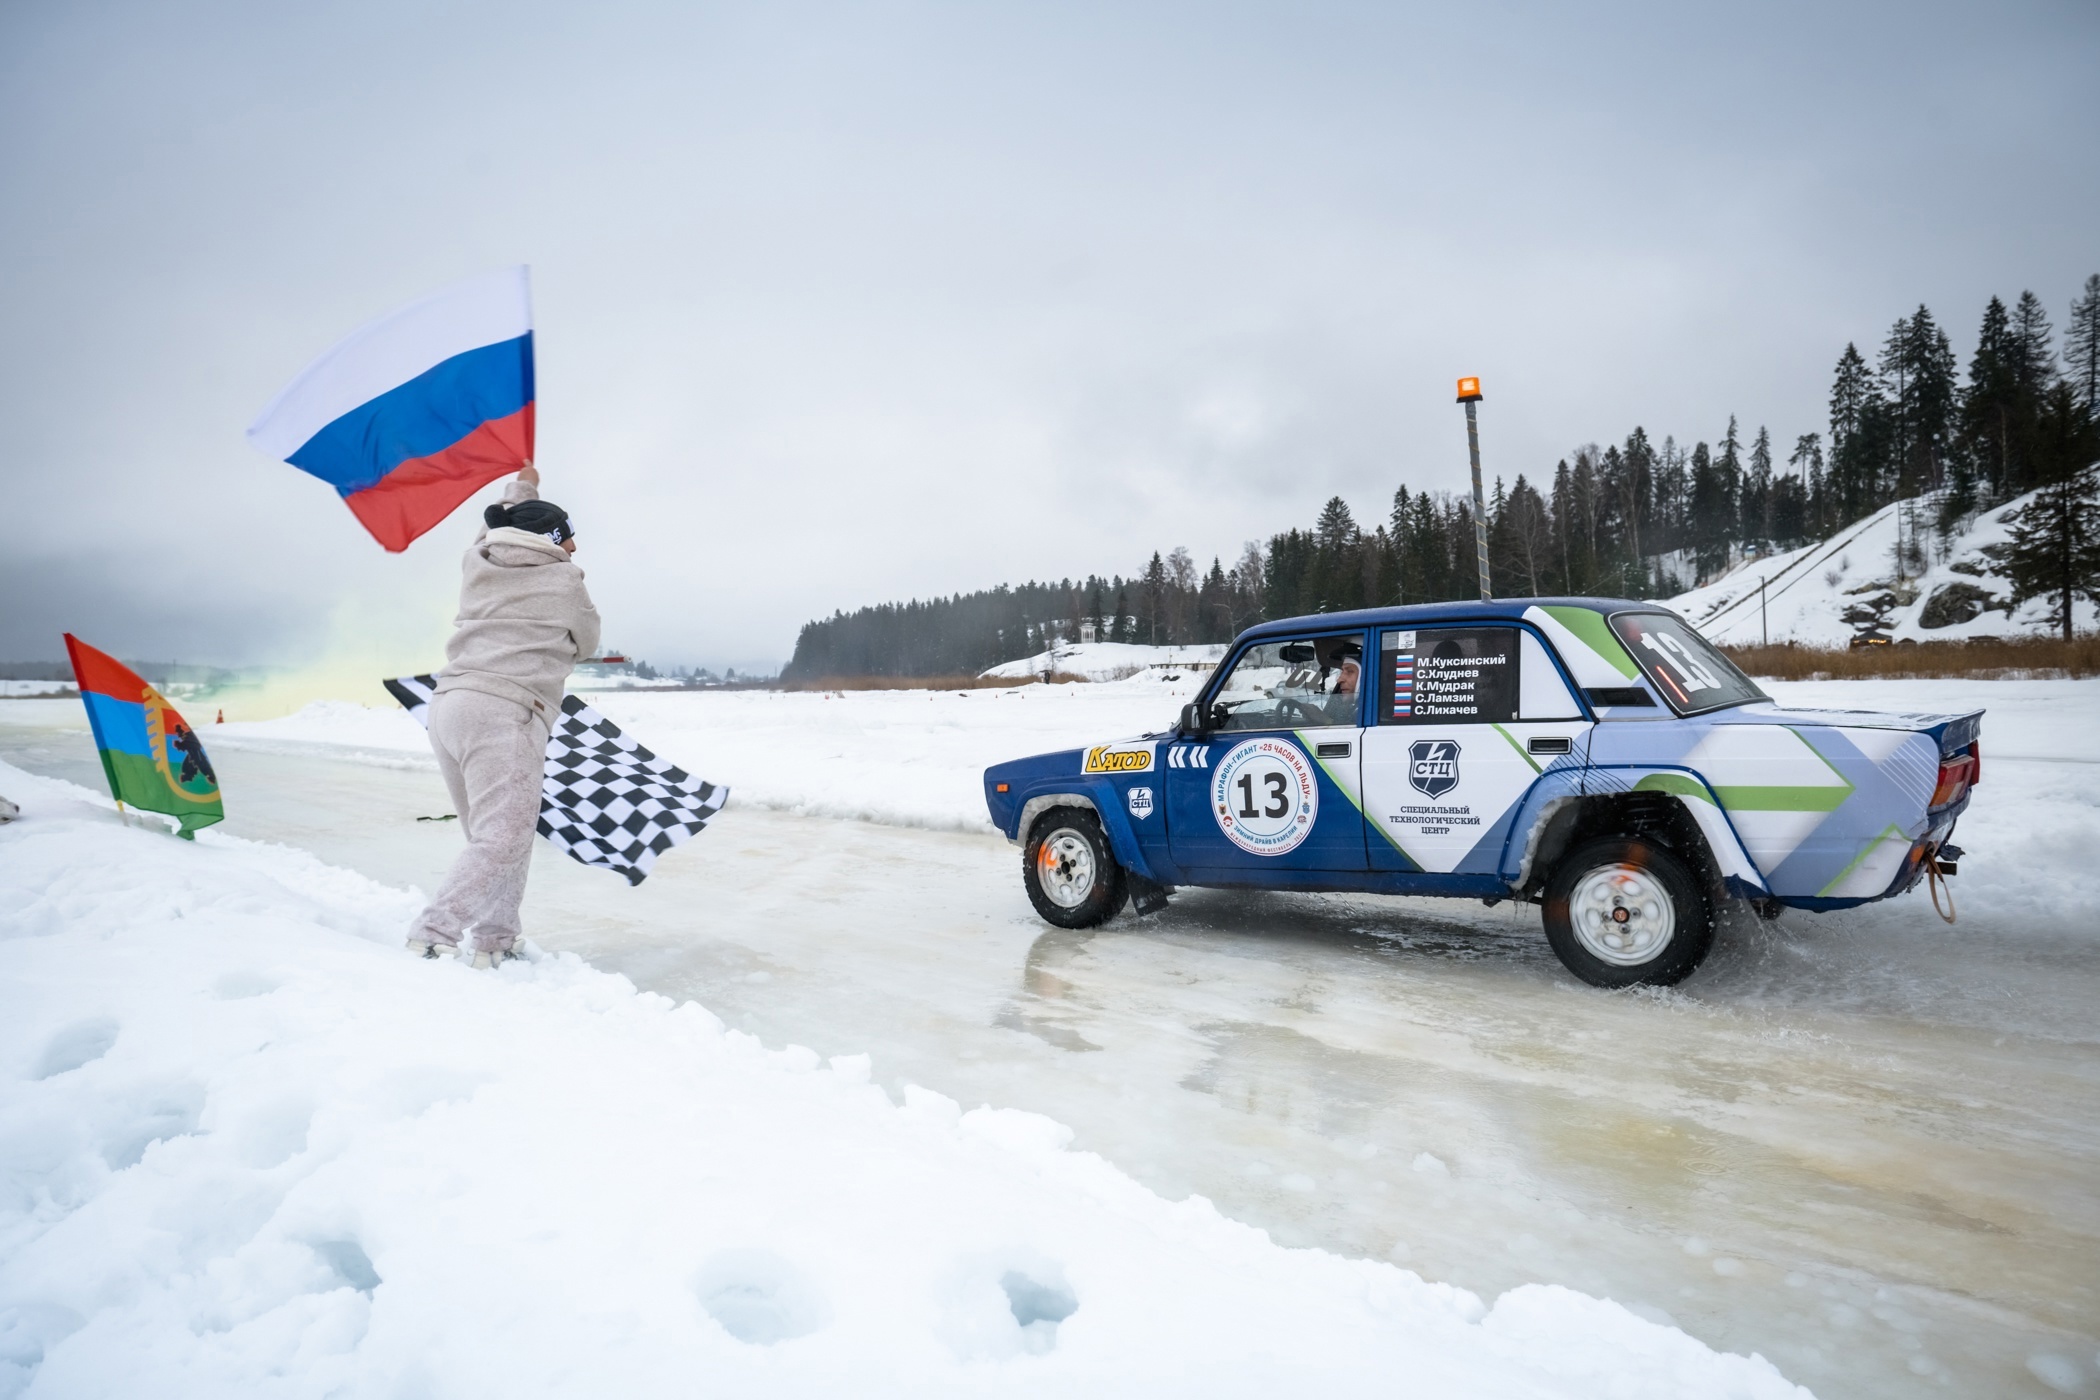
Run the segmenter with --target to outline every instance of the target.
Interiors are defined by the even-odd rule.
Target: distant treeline
[[[1947,533],[1979,511],[2055,481],[2088,480],[2100,380],[2100,274],[2073,303],[2060,360],[2041,301],[2028,291],[2011,308],[1991,298],[1964,377],[1946,334],[1924,306],[1894,323],[1873,364],[1850,343],[1837,360],[1826,432],[1801,433],[1782,458],[1764,426],[1745,443],[1734,417],[1716,445],[1655,442],[1638,426],[1621,443],[1578,447],[1538,481],[1497,478],[1488,502],[1490,567],[1498,594],[1668,597],[1721,571],[1745,551],[1791,548],[1826,536],[1896,500],[1929,496],[1938,529]],[[1232,566],[1215,556],[1206,571],[1183,547],[1153,557],[1137,575],[1021,584],[940,599],[874,606],[805,624],[783,677],[961,675],[1082,639],[1171,644],[1227,641],[1246,625],[1267,618],[1477,596],[1475,537],[1470,498],[1398,487],[1385,518],[1360,522],[1341,498],[1330,499],[1313,524],[1247,543]]]
[[[152,685],[191,684],[212,685],[229,683],[237,674],[224,668],[182,663],[144,661],[124,661],[124,665]],[[72,681],[76,678],[69,660],[0,662],[0,680],[31,680]]]

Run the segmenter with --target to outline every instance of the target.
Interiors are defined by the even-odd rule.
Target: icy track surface
[[[417,899],[301,853],[208,832],[193,846],[125,825],[82,790],[0,766],[25,819],[0,831],[0,1128],[8,1189],[0,1204],[0,1394],[41,1396],[318,1395],[1382,1395],[1760,1397],[1804,1395],[1762,1360],[1717,1354],[1678,1331],[1561,1287],[1518,1287],[1492,1305],[1389,1264],[1280,1247],[1197,1198],[1172,1203],[1138,1186],[1047,1118],[906,1089],[900,1106],[870,1081],[869,1059],[765,1047],[691,1002],[676,1004],[562,954],[487,975],[406,958],[397,942]]]

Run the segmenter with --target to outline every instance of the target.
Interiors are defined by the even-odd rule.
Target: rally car
[[[1270,621],[1243,632],[1196,700],[1169,731],[1001,763],[983,775],[991,819],[1022,848],[1025,891],[1044,920],[1068,929],[1101,924],[1128,903],[1152,913],[1181,885],[1452,896],[1538,902],[1553,951],[1582,980],[1605,987],[1679,982],[1710,950],[1722,898],[1745,898],[1766,918],[1789,906],[1819,912],[1884,899],[1955,870],[1954,827],[1980,774],[1980,711],[1957,715],[1783,709],[1674,613],[1635,601],[1574,598],[1433,604]]]

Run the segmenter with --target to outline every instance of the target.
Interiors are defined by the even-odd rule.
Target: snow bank
[[[484,974],[406,957],[396,940],[419,898],[286,849],[204,832],[194,847],[120,822],[86,791],[0,765],[0,782],[26,809],[0,844],[0,1395],[1166,1395],[1345,1395],[1770,1397],[1804,1395],[1761,1359],[1716,1354],[1682,1333],[1558,1287],[1524,1286],[1493,1305],[1386,1264],[1280,1248],[1196,1198],[1174,1204],[1147,1192],[1044,1118],[908,1090],[900,1107],[872,1083],[869,1059],[767,1049],[694,1004],[675,1005],[563,955]]]
[[[1092,682],[1118,681],[1145,671],[1195,667],[1208,671],[1221,662],[1228,644],[1203,644],[1177,647],[1095,642],[1065,646],[991,668],[981,674],[990,678],[1019,678],[1042,675],[1049,672],[1083,677]]]

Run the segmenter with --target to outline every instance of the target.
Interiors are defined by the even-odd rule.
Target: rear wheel
[[[1123,870],[1115,860],[1095,813],[1079,807],[1057,807],[1043,814],[1035,823],[1023,852],[1024,884],[1031,902],[1042,919],[1062,928],[1095,927],[1112,917],[1125,903],[1127,888]]]
[[[1712,947],[1716,910],[1704,885],[1683,858],[1652,842],[1611,837],[1588,843],[1562,858],[1545,887],[1544,921],[1550,945],[1568,969],[1591,986],[1675,985],[1696,969]]]

